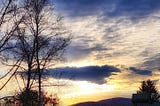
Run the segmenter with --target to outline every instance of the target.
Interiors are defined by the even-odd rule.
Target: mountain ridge
[[[114,98],[102,100],[95,102],[91,101],[87,102],[83,102],[72,105],[73,106],[133,106],[131,99],[130,98],[116,97],[118,98]]]

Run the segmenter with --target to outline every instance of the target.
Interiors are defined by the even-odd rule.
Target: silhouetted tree
[[[4,50],[9,49],[11,48],[7,46],[6,48],[6,46],[11,38],[15,35],[13,34],[15,30],[16,30],[18,26],[21,22],[23,18],[23,17],[21,14],[20,16],[17,10],[18,10],[17,1],[19,0],[1,0],[0,3],[0,33],[1,31],[0,38],[0,52],[1,54]]]
[[[42,106],[41,91],[42,93],[42,77],[44,70],[47,70],[50,66],[63,59],[63,54],[65,50],[65,48],[69,45],[70,41],[70,37],[65,34],[69,34],[63,29],[61,22],[61,17],[58,17],[54,15],[53,11],[53,7],[49,2],[49,0],[24,0],[22,8],[19,11],[23,12],[23,17],[24,17],[22,21],[18,26],[15,32],[14,33],[14,41],[10,44],[13,45],[13,46],[12,50],[7,51],[7,53],[3,54],[9,56],[9,58],[16,61],[21,60],[22,62],[23,63],[16,66],[20,67],[25,71],[26,71],[27,80],[26,89],[26,96],[25,100],[26,102],[25,106],[28,106],[28,102],[29,92],[30,91],[34,81],[38,81],[38,98],[39,103],[38,106]]]
[[[151,97],[152,101],[159,101],[160,96],[158,92],[158,90],[156,86],[156,83],[155,82],[150,80],[149,78],[147,81],[142,81],[141,86],[140,85],[138,92],[137,90],[137,94],[149,94]]]
[[[15,64],[11,65],[7,65],[12,67],[4,76],[0,78],[1,79],[8,75],[11,75],[8,79],[0,89],[0,90],[4,88],[9,81],[16,73],[19,69],[26,72],[27,80],[25,91],[26,96],[25,99],[25,106],[28,106],[28,102],[30,94],[29,93],[34,82],[38,81],[38,106],[42,106],[42,77],[44,70],[46,70],[52,65],[56,64],[57,61],[59,61],[63,60],[63,54],[66,48],[70,42],[70,37],[66,35],[66,31],[63,29],[61,21],[61,17],[57,17],[53,12],[54,9],[49,0],[23,0],[19,2],[21,4],[17,4],[17,0],[3,0],[6,1],[4,7],[0,8],[1,14],[0,12],[1,17],[0,22],[0,30],[2,29],[1,26],[9,25],[10,30],[6,29],[8,30],[2,34],[4,35],[0,37],[0,54],[8,60],[15,61]],[[13,72],[12,74],[10,73]]]
[[[15,47],[12,45],[10,45],[10,41],[11,43],[14,37],[15,37],[14,34],[17,29],[19,25],[22,21],[24,19],[23,15],[20,15],[18,11],[20,7],[18,7],[17,2],[18,4],[18,0],[1,0],[0,3],[0,59],[1,59],[0,61],[3,65],[5,62],[5,65],[11,66],[10,70],[8,70],[8,72],[1,77],[0,78],[1,79],[2,79],[8,75],[10,75],[10,76],[6,82],[0,87],[0,90],[2,90],[13,76],[15,75],[16,71],[19,67],[16,66],[22,62],[19,60],[12,64],[13,65],[7,64],[9,63],[5,60],[8,60],[8,58],[9,57],[2,55],[6,53],[6,50],[9,50]],[[11,73],[12,71],[12,75]]]

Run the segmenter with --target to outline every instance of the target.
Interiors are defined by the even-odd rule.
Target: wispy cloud
[[[150,69],[159,68],[159,65],[155,63],[157,63],[157,56],[159,52],[159,42],[158,40],[160,36],[159,34],[160,26],[159,28],[160,23],[159,19],[160,7],[159,8],[160,0],[132,0],[134,1],[126,0],[98,0],[100,1],[94,0],[56,0],[56,4],[60,11],[60,13],[65,14],[64,23],[66,23],[67,28],[71,30],[74,37],[70,46],[67,52],[68,62],[74,62],[78,61],[87,60],[93,61],[97,64],[103,65],[104,64],[110,64],[115,65],[119,64],[128,66],[148,68]]]

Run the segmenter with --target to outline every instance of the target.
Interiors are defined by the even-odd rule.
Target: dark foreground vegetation
[[[18,93],[17,94],[13,96],[9,96],[7,97],[1,98],[1,101],[0,106],[38,106],[38,91],[34,90],[30,90],[30,91],[23,90],[22,92]],[[41,98],[42,104],[44,106],[56,106],[54,105],[58,104],[59,100],[58,98],[53,98],[52,95],[48,96],[47,97],[47,93],[42,92],[42,100]],[[29,101],[26,101],[27,100]]]

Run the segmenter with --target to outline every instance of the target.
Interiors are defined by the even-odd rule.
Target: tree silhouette
[[[63,60],[63,54],[66,48],[69,44],[71,39],[65,29],[63,29],[61,21],[61,17],[58,16],[53,12],[54,8],[50,0],[4,0],[4,5],[0,0],[0,29],[1,33],[2,26],[12,29],[0,34],[0,58],[2,57],[7,60],[12,61],[14,64],[11,63],[11,66],[7,61],[2,63],[12,68],[3,76],[0,79],[2,79],[8,75],[9,77],[5,83],[0,88],[0,90],[3,89],[13,76],[16,75],[17,71],[21,71],[25,72],[27,78],[24,81],[24,87],[25,85],[24,92],[25,96],[22,96],[25,102],[24,106],[30,106],[26,103],[28,103],[31,89],[34,83],[38,89],[38,106],[42,106],[42,102],[43,102],[42,98],[43,94],[42,88],[43,72],[47,70],[51,66],[55,65],[59,61]]]
[[[5,65],[11,67],[4,75],[0,77],[0,80],[6,77],[6,76],[10,76],[9,77],[5,83],[1,86],[0,85],[0,90],[2,90],[7,84],[10,80],[15,74],[19,67],[16,66],[22,62],[20,60],[14,62],[16,63],[11,64],[10,65],[8,61],[5,61],[9,59],[7,58],[9,57],[2,55],[5,54],[8,49],[8,51],[15,47],[12,45],[11,47],[10,42],[12,42],[14,37],[15,37],[14,34],[20,24],[24,18],[22,14],[21,16],[18,11],[20,7],[17,6],[17,4],[18,0],[0,0],[0,33],[1,31],[0,36],[0,62]]]
[[[68,36],[68,34],[65,29],[63,29],[61,21],[61,17],[55,15],[53,10],[54,10],[53,6],[50,2],[50,0],[23,0],[25,1],[21,3],[23,8],[19,9],[19,13],[22,13],[23,19],[14,32],[14,38],[13,42],[9,43],[15,47],[5,52],[4,57],[6,57],[10,59],[10,60],[17,61],[21,60],[22,64],[20,64],[16,66],[21,67],[21,71],[25,71],[26,77],[27,77],[25,87],[25,95],[26,93],[25,102],[26,102],[24,106],[29,106],[27,101],[29,100],[29,92],[31,89],[33,84],[38,83],[38,106],[42,106],[42,94],[43,72],[47,70],[49,67],[54,65],[59,61],[63,60],[63,54],[66,48],[70,43],[70,36]]]
[[[158,90],[156,86],[156,83],[155,82],[150,80],[149,78],[147,81],[142,81],[141,86],[140,85],[138,92],[137,90],[137,94],[149,94],[151,96],[151,100],[155,102],[158,101],[159,101],[160,96],[158,92]]]
[[[26,89],[23,90],[23,91],[17,94],[16,94],[14,98],[16,98],[17,101],[20,101],[18,102],[24,106],[26,105],[26,98],[28,98],[27,105],[28,106],[39,106],[38,103],[39,102],[38,99],[38,95],[39,95],[37,90],[32,90],[26,91]],[[42,105],[45,106],[46,104],[54,106],[57,104],[58,104],[59,101],[57,100],[59,100],[58,97],[52,97],[52,95],[48,96],[46,96],[48,95],[44,92],[43,91],[41,96],[42,96],[41,100],[42,98]]]

